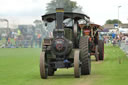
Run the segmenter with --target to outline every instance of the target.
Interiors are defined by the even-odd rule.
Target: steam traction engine
[[[42,20],[47,23],[55,22],[55,28],[53,32],[53,38],[45,38],[43,42],[42,51],[40,57],[40,72],[41,78],[45,79],[49,76],[53,76],[55,71],[59,68],[67,68],[74,67],[74,76],[79,79],[80,75],[89,75],[91,71],[91,62],[89,50],[90,46],[89,45],[89,36],[81,36],[81,32],[82,32],[79,25],[80,22],[84,22],[86,24],[84,25],[89,25],[90,18],[86,15],[78,13],[66,12],[64,12],[64,10],[60,8],[58,8],[57,10],[56,8],[56,13],[49,14],[42,16]]]

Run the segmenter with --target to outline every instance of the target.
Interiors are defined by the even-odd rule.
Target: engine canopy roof
[[[75,19],[73,20],[79,21],[77,20],[83,19],[87,21],[90,21],[90,17],[84,14],[71,12],[64,12],[64,20],[68,18]],[[56,20],[56,13],[50,13],[52,14],[47,14],[42,16],[42,20],[44,21],[51,22],[55,20]]]

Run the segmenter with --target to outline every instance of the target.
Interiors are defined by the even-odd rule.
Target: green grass
[[[96,73],[97,74],[101,76],[102,77],[97,78],[97,81],[94,81],[92,85],[127,85],[128,83],[128,77],[127,79],[128,73],[128,59],[124,52],[123,52],[117,47],[107,46],[109,47],[105,47],[105,58],[104,62],[101,63],[97,65],[97,64],[92,65],[97,68],[95,69],[94,67],[94,69]]]
[[[91,75],[85,76],[81,76],[81,78],[74,78],[73,73],[73,68],[69,69],[59,69],[55,74],[55,76],[50,77],[46,80],[42,80],[40,77],[39,70],[39,58],[41,49],[35,48],[34,49],[28,48],[6,48],[0,49],[0,85],[127,85],[128,83],[128,60],[126,56],[118,47],[106,46],[105,49],[105,59],[104,61],[100,61],[98,62],[92,61],[92,70]],[[119,60],[121,60],[121,64],[119,64]]]

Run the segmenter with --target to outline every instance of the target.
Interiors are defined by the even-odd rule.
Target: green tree
[[[47,8],[46,9],[47,13],[54,13],[56,8],[64,8],[64,11],[71,12],[76,9],[79,9],[80,13],[82,9],[82,7],[78,6],[77,7],[77,2],[68,0],[52,0],[51,2],[47,4]]]
[[[33,23],[35,24],[37,28],[41,28],[42,26],[42,21],[40,20],[35,20]]]
[[[36,30],[39,29],[37,30],[41,30],[42,33],[46,31],[43,26],[44,25],[42,21],[40,20],[36,20],[33,22],[35,25]]]
[[[113,20],[110,19],[106,21],[105,24],[119,24],[117,23],[122,24],[122,22],[121,21],[117,19],[113,19]]]

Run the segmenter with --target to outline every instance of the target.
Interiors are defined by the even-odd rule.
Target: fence
[[[4,40],[0,40],[0,48],[41,48],[42,42],[42,40],[18,40],[14,41],[16,40],[11,40],[11,42],[7,42],[4,38]]]
[[[127,40],[125,41],[121,41],[121,43],[120,47],[128,56],[128,41]]]

